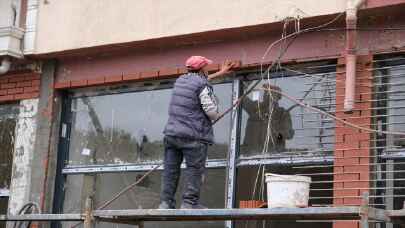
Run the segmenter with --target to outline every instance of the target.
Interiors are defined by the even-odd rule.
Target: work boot
[[[166,201],[162,201],[160,204],[158,209],[175,209],[175,206],[171,205],[167,202]]]
[[[198,203],[199,204],[192,205],[194,204],[184,203],[184,201],[181,205],[181,209],[208,209],[208,208]]]

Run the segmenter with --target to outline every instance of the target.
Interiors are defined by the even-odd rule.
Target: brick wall
[[[39,97],[40,83],[40,74],[36,73],[28,72],[22,73],[12,73],[4,75],[0,75],[0,103],[25,99],[31,99]]]
[[[361,196],[363,192],[369,191],[370,183],[370,168],[371,144],[372,134],[349,127],[336,122],[335,142],[334,183],[334,204],[337,206],[353,206],[361,204]],[[369,128],[371,127],[372,89],[372,72],[370,69],[372,66],[372,56],[359,56],[357,64],[356,87],[355,103],[353,113],[347,114],[343,112],[343,108],[345,89],[345,59],[341,58],[338,62],[336,81],[336,116],[352,123]],[[359,226],[357,222],[334,222],[334,228],[358,228]]]
[[[84,78],[80,80],[72,80],[66,79],[63,81],[59,81],[55,83],[54,88],[59,89],[76,88],[94,86],[106,85],[120,83],[135,82],[151,80],[158,80],[171,78],[175,78],[182,74],[187,73],[186,68],[165,68],[167,69],[152,70],[148,71],[134,72],[130,74],[124,74],[104,76],[100,76],[92,78]],[[242,65],[241,61],[237,60],[234,60],[235,65],[235,69],[245,68],[244,69],[256,68],[260,65],[259,63],[255,64],[246,65]],[[208,68],[209,72],[212,73],[220,70],[220,64],[211,64]]]

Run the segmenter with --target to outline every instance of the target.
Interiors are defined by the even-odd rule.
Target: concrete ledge
[[[6,55],[11,56],[17,58],[21,58],[23,57],[22,48],[22,41],[24,34],[25,30],[15,27],[12,26],[8,27],[0,27],[0,56],[4,56]]]

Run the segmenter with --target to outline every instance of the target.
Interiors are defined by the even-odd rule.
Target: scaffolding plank
[[[127,221],[192,221],[215,220],[259,220],[263,219],[280,220],[359,220],[361,208],[359,207],[329,207],[321,208],[282,208],[260,209],[208,209],[200,210],[194,209],[180,210],[182,209],[174,210],[144,209],[130,210],[97,210],[93,212],[94,217],[99,220],[106,221],[118,220]]]
[[[29,214],[25,215],[0,215],[0,221],[84,221],[84,217],[80,214]]]

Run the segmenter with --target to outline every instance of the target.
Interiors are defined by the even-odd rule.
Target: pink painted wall
[[[242,37],[238,39],[225,39],[212,37],[205,43],[175,47],[170,47],[171,44],[163,44],[160,48],[126,51],[114,54],[106,52],[105,56],[79,57],[61,59],[57,74],[57,81],[88,79],[100,77],[134,73],[134,72],[155,70],[167,68],[183,67],[184,60],[191,55],[203,55],[219,63],[226,59],[239,60],[244,64],[259,63],[266,49],[270,43],[280,38],[280,32],[274,31],[258,36],[253,33],[244,33],[239,31],[234,37]],[[309,33],[298,36],[283,58],[284,61],[292,60],[317,59],[340,56],[344,52],[345,30],[327,31]],[[384,50],[398,49],[405,46],[405,31],[359,31],[359,54]],[[373,13],[370,15],[360,16],[360,27],[376,28],[391,27],[405,27],[405,22],[403,14],[404,7],[400,8]],[[271,52],[266,61],[274,59],[278,52],[278,47]],[[345,28],[342,23],[336,27]]]

